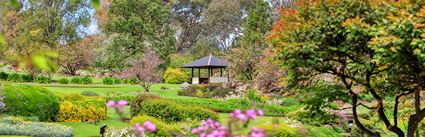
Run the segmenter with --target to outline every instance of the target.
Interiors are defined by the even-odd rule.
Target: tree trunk
[[[357,94],[351,92],[352,94],[352,103],[353,107],[352,108],[354,120],[354,122],[358,128],[359,128],[361,132],[365,133],[372,137],[381,137],[381,136],[378,132],[374,132],[368,129],[362,124],[358,118],[357,111],[357,103],[358,99]]]

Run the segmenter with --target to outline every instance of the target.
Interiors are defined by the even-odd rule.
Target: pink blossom
[[[246,115],[250,118],[254,120],[255,120],[257,116],[256,111],[257,110],[251,109],[250,109],[246,111]]]
[[[156,131],[156,127],[153,123],[149,121],[145,121],[143,125],[148,131],[152,132]]]
[[[122,100],[118,101],[117,105],[120,106],[126,106],[128,103],[129,102],[125,100]]]
[[[263,110],[259,109],[260,110],[257,110],[258,115],[260,116],[264,116],[264,114]]]
[[[244,114],[239,114],[235,117],[237,118],[241,121],[244,122],[249,118]]]
[[[115,107],[116,106],[116,102],[113,100],[111,100],[107,102],[106,106],[109,107]]]
[[[194,134],[198,133],[198,129],[197,128],[193,128],[195,129],[192,129],[191,133],[192,131],[192,134]]]
[[[142,127],[141,127],[139,123],[136,123],[134,127],[136,131],[142,134],[144,133],[145,129]]]
[[[121,113],[123,113],[124,112],[124,108],[120,107],[118,107],[118,111]]]

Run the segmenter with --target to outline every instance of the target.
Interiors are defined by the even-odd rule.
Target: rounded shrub
[[[5,114],[16,116],[34,116],[38,117],[42,121],[53,121],[58,113],[59,111],[59,101],[57,97],[52,93],[48,90],[42,87],[29,85],[14,85],[8,84],[5,88],[5,94],[6,98],[4,99],[5,107]]]
[[[138,123],[142,125],[143,125],[144,122],[149,121],[153,123],[157,128],[156,132],[152,133],[148,132],[145,132],[149,135],[147,136],[161,137],[172,136],[177,132],[181,132],[181,130],[175,126],[174,125],[170,125],[160,120],[150,116],[142,115],[143,116],[139,116],[132,118],[131,122],[130,120],[130,125],[134,125],[134,124]]]
[[[16,73],[11,73],[13,74],[9,74],[7,78],[7,81],[16,82],[23,82],[22,77],[21,78],[20,74]]]
[[[56,121],[65,122],[94,122],[106,119],[107,111],[105,104],[104,106],[105,100],[106,99],[99,97],[84,97],[80,95],[76,94],[70,94],[72,95],[67,95],[61,98],[60,109],[59,113],[56,118]]]
[[[140,114],[148,115],[162,120],[168,123],[178,122],[182,121],[191,120],[202,120],[206,119],[211,118],[214,120],[218,120],[218,117],[215,112],[214,112],[210,110],[194,106],[178,104],[177,102],[171,100],[157,99],[151,99],[153,100],[148,100],[144,101],[142,106],[140,110]]]
[[[79,77],[75,77],[71,78],[71,83],[74,84],[81,84],[82,82],[81,78]]]
[[[163,76],[165,83],[176,84],[180,84],[185,82],[189,80],[189,76],[178,68],[167,68],[163,75]]]
[[[93,79],[89,77],[85,77],[81,78],[81,84],[93,84]]]
[[[49,84],[50,83],[50,79],[48,77],[44,76],[37,76],[36,78],[36,82],[40,84]]]
[[[136,116],[140,114],[142,105],[143,102],[150,99],[160,99],[161,97],[152,93],[142,93],[140,94],[133,99],[130,105],[131,106],[130,111],[131,116]]]
[[[296,129],[293,128],[287,125],[281,124],[276,125],[270,124],[266,124],[262,125],[258,125],[257,127],[265,131],[267,137],[298,137]]]
[[[108,85],[113,85],[114,83],[114,79],[110,77],[107,77],[103,79],[103,84]]]
[[[23,82],[33,82],[33,77],[29,74],[24,74],[20,75]]]
[[[86,96],[99,96],[99,94],[95,92],[91,91],[85,91],[81,92],[81,95]]]
[[[122,83],[121,79],[115,78],[114,80],[114,84],[121,84]]]
[[[5,72],[0,72],[0,80],[7,80],[9,74]]]
[[[58,82],[61,84],[69,84],[69,80],[66,78],[61,78],[61,80],[60,78]]]

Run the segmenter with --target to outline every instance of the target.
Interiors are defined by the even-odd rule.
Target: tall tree
[[[267,2],[261,0],[257,0],[256,5],[248,10],[248,16],[245,22],[243,22],[243,35],[238,46],[232,49],[230,53],[228,59],[233,63],[230,67],[236,74],[243,75],[244,79],[249,80],[253,80],[256,73],[256,64],[263,58],[262,53],[268,46],[266,39],[267,36],[271,30],[273,21],[271,14],[272,12]]]
[[[388,130],[402,137],[407,135],[399,126],[400,120],[398,116],[400,98],[414,94],[415,99],[414,111],[409,115],[407,136],[412,137],[419,123],[425,116],[425,108],[421,108],[420,93],[425,84],[421,75],[425,70],[422,53],[423,48],[419,45],[424,45],[423,29],[424,1],[389,1],[381,0],[369,1],[343,0],[341,1],[319,1],[299,2],[296,9],[288,8],[282,10],[282,17],[274,29],[275,33],[270,38],[274,43],[275,51],[283,66],[289,70],[289,75],[288,79],[293,86],[300,88],[319,86],[315,82],[311,82],[316,76],[325,74],[334,76],[338,82],[330,83],[344,88],[343,92],[351,98],[352,110],[356,127],[362,132],[370,136],[382,136],[374,127],[369,128],[361,121],[357,109],[361,105],[373,111]],[[361,103],[362,95],[371,94],[376,102],[376,107],[370,107]],[[388,110],[388,106],[392,106],[393,118],[387,114]],[[327,96],[339,97],[339,94],[333,93]],[[320,108],[326,102],[312,108]],[[384,98],[392,99],[395,101],[385,101]]]
[[[108,21],[103,29],[108,35],[113,37],[111,42],[108,46],[107,51],[110,56],[106,57],[106,66],[112,69],[119,69],[124,67],[125,60],[133,56],[143,53],[145,47],[149,47],[159,54],[162,59],[167,60],[169,56],[174,50],[174,46],[175,40],[173,31],[170,27],[170,18],[171,8],[170,3],[159,0],[116,0],[111,3],[108,12]],[[107,64],[113,62],[113,64]]]

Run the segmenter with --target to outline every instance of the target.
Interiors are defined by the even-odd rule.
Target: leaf
[[[19,0],[10,0],[11,5],[15,8],[18,9],[22,8],[21,7],[21,3],[19,2],[17,1]]]
[[[97,10],[99,9],[100,1],[101,0],[90,0],[93,7]]]
[[[36,55],[32,57],[32,61],[34,65],[35,66],[41,69],[48,69],[49,67],[48,63],[48,59],[45,57],[40,55]]]

